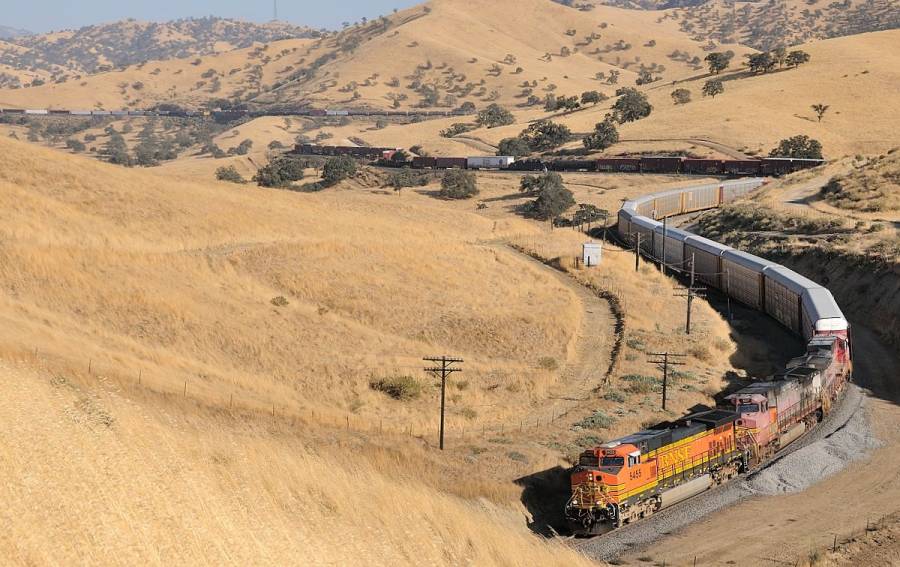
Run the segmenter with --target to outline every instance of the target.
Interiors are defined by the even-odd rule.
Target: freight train
[[[346,110],[322,109],[303,107],[279,107],[267,109],[251,109],[245,108],[200,110],[186,109],[170,105],[164,105],[157,109],[139,110],[76,110],[54,109],[20,109],[0,108],[0,115],[56,116],[93,117],[139,117],[143,116],[158,117],[211,117],[233,119],[238,119],[246,117],[253,118],[265,116],[298,116],[321,117],[361,116],[396,117],[437,117],[464,116],[472,113],[459,110],[413,110],[409,111],[389,110],[350,109]]]
[[[822,420],[852,377],[851,327],[829,290],[782,266],[678,229],[668,229],[659,219],[719,207],[764,184],[764,179],[750,179],[665,191],[626,202],[619,213],[617,232],[644,254],[676,270],[694,273],[701,281],[752,308],[764,312],[807,341],[806,353],[789,362],[785,370],[726,396],[727,406],[700,412],[597,446],[582,453],[571,475],[571,494],[564,511],[576,535],[600,535],[645,517],[759,467]]]
[[[564,172],[601,172],[706,175],[736,177],[755,176],[779,176],[823,165],[826,161],[819,159],[785,158],[773,157],[751,160],[696,159],[692,158],[663,156],[621,157],[578,160],[572,159],[545,160],[528,158],[520,160],[510,156],[433,157],[428,156],[417,156],[408,161],[397,161],[386,158],[379,159],[377,165],[388,167],[410,167],[414,169],[494,169],[508,171],[533,172],[551,171]],[[355,146],[320,146],[309,144],[298,144],[293,152],[300,154],[323,155],[352,155],[365,149]]]

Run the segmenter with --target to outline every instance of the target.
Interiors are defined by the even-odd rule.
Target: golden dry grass
[[[423,485],[413,468],[387,475],[349,445],[315,450],[290,434],[274,435],[268,430],[223,421],[191,419],[135,403],[107,385],[86,389],[60,375],[38,372],[7,362],[0,363],[0,423],[6,433],[0,456],[3,467],[0,552],[7,564],[210,565],[258,565],[271,564],[346,565],[364,562],[371,565],[588,565],[588,561],[560,544],[547,544],[527,532],[517,512],[482,501],[465,501]]]

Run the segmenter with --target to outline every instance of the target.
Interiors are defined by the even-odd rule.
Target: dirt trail
[[[548,401],[529,415],[528,420],[544,421],[559,416],[570,409],[575,405],[588,399],[592,391],[604,382],[606,371],[610,364],[616,337],[610,330],[616,328],[616,320],[608,302],[569,276],[539,261],[504,244],[488,244],[493,248],[507,251],[551,275],[562,285],[573,292],[583,304],[584,312],[579,330],[574,354],[561,371],[561,379],[559,385],[548,394]]]

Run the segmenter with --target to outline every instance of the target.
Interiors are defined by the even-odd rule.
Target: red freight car
[[[687,174],[711,174],[713,175],[722,173],[722,160],[710,159],[701,159],[685,158],[683,161],[683,172]]]
[[[640,172],[641,162],[640,158],[601,158],[596,160],[596,169],[600,172]]]

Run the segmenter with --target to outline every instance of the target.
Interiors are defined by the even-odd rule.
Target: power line
[[[441,394],[439,446],[440,450],[444,450],[445,398],[446,382],[447,378],[454,372],[462,372],[462,369],[451,367],[455,363],[464,363],[463,359],[444,356],[439,357],[426,357],[422,359],[427,362],[439,363],[440,367],[426,367],[424,370],[435,374],[440,373],[441,379]]]

